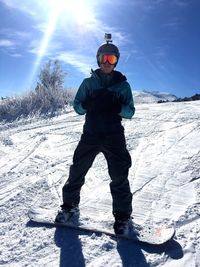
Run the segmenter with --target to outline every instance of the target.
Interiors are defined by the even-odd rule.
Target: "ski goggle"
[[[105,64],[107,62],[112,65],[116,64],[118,60],[119,59],[115,56],[117,55],[112,55],[102,54],[98,56],[98,60],[100,64]]]

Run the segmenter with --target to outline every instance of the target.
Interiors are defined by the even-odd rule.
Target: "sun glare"
[[[89,7],[89,3],[84,0],[52,0],[48,2],[50,3],[50,9],[54,10],[55,14],[58,16],[66,16],[71,17],[74,22],[77,23],[82,24],[86,23],[92,19],[92,15],[90,10]]]
[[[47,21],[45,23],[45,28],[43,37],[38,48],[37,57],[35,61],[31,76],[31,81],[36,73],[40,64],[42,59],[47,52],[50,41],[53,34],[58,24],[59,18],[63,21],[67,28],[67,22],[73,23],[76,25],[80,25],[82,30],[88,26],[94,21],[94,17],[89,7],[89,0],[47,0],[45,8],[46,12]]]

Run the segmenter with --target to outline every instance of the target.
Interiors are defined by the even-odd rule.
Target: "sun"
[[[66,26],[65,25],[66,29],[67,27],[68,22],[80,25],[83,30],[84,26],[85,28],[92,23],[94,23],[95,19],[92,11],[90,10],[89,5],[89,0],[49,0],[46,2],[48,17],[47,15],[47,20],[44,33],[43,38],[41,42],[39,51],[38,56],[38,58],[41,58],[44,54],[48,46],[48,44],[58,24],[59,19],[63,21]]]
[[[52,15],[57,17],[59,16],[63,17],[67,16],[71,18],[74,22],[76,22],[80,24],[84,24],[91,20],[93,17],[92,13],[90,9],[90,5],[88,1],[84,0],[50,0],[49,2],[50,8],[52,11]]]
[[[91,0],[45,0],[43,1],[45,8],[45,16],[46,20],[44,23],[44,33],[39,45],[37,55],[31,74],[30,80],[32,80],[36,73],[44,56],[46,55],[48,50],[49,44],[55,31],[59,26],[59,22],[62,21],[62,25],[64,25],[66,30],[69,23],[73,23],[73,24],[78,26],[82,31],[91,25],[95,23],[94,15],[91,9]]]

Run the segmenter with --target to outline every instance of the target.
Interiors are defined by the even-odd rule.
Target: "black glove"
[[[108,112],[116,113],[120,113],[122,106],[122,97],[116,94],[115,92],[104,89],[101,89],[93,91],[88,97],[87,97],[85,101],[82,102],[82,107],[87,110],[90,111],[101,113]]]
[[[88,111],[97,112],[97,113],[101,112],[105,112],[109,107],[111,102],[112,96],[111,92],[107,90],[103,89],[99,89],[91,92],[90,93],[87,97],[82,103],[82,107]]]

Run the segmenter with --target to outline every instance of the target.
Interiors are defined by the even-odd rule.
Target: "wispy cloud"
[[[179,30],[181,26],[181,24],[178,18],[170,18],[168,19],[170,20],[166,21],[165,22],[162,26],[165,28],[172,30]]]
[[[147,0],[135,0],[133,1],[129,1],[129,3],[128,5],[134,8],[138,8],[144,11],[150,11],[150,12],[161,6],[174,6],[182,8],[186,7],[190,4],[188,0],[173,0],[169,1],[163,0],[155,0],[151,1]],[[124,1],[122,4],[127,5],[127,2]]]
[[[14,54],[10,54],[10,56],[15,58],[19,58],[23,57],[23,55],[19,53],[12,53]]]
[[[31,38],[31,34],[27,32],[19,31],[15,31],[14,29],[8,28],[3,28],[5,29],[0,29],[0,33],[3,38],[1,39],[0,40],[0,48],[4,50],[1,50],[8,55],[9,55],[12,57],[21,57],[23,56],[21,52],[21,51],[26,52],[26,47],[28,43],[30,38]],[[23,46],[23,50],[22,48]]]
[[[57,55],[56,58],[57,59],[74,67],[75,68],[76,68],[82,73],[88,75],[90,71],[92,65],[93,67],[96,62],[95,61],[95,60],[90,57],[82,55],[79,54],[74,51],[69,51],[71,52],[62,52]]]
[[[31,33],[30,32],[20,31],[16,31],[12,32],[13,36],[17,37],[18,39],[23,40],[31,38]]]
[[[18,0],[0,0],[0,2],[4,4],[7,8],[14,9],[16,9],[21,10],[21,11],[26,13],[32,16],[35,16],[36,14],[36,13],[33,8],[34,2],[35,1],[27,1],[22,3],[22,1]]]
[[[173,3],[178,6],[181,7],[185,8],[186,7],[190,4],[189,2],[191,1],[185,0],[173,0]]]
[[[63,43],[55,40],[56,41],[49,42],[49,43],[44,55],[45,57],[54,55],[56,53],[63,48]],[[35,39],[30,42],[29,47],[27,47],[27,52],[37,55],[41,54],[42,51],[40,50],[42,49],[41,44],[41,40],[39,39]]]
[[[15,29],[14,25],[13,24],[13,28],[1,28],[0,31],[0,35],[5,37],[14,39],[15,38],[23,40],[30,38],[31,38],[31,32],[23,31],[22,31]]]
[[[14,44],[16,43],[10,40],[4,39],[0,39],[0,47],[8,48],[12,48],[15,47],[16,44]]]

